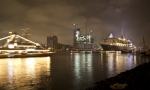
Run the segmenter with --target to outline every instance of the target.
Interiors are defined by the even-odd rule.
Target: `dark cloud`
[[[61,43],[72,44],[73,36],[72,37],[74,28],[73,23],[77,23],[77,27],[83,28],[81,29],[84,35],[85,33],[85,23],[88,18],[88,32],[93,31],[91,34],[93,35],[95,39],[95,43],[98,44],[102,42],[104,38],[108,37],[110,33],[113,33],[115,37],[120,37],[122,33],[122,27],[124,30],[124,35],[128,38],[132,39],[134,43],[138,46],[140,46],[142,42],[142,37],[145,36],[147,40],[150,38],[149,34],[150,24],[149,2],[148,0],[144,1],[140,0],[85,0],[32,0],[1,0],[0,7],[0,28],[1,32],[0,37],[6,36],[8,31],[12,29],[18,32],[18,34],[21,34],[21,29],[24,28],[30,28],[29,33],[33,34],[29,38],[37,42],[42,43],[46,43],[46,36],[50,35],[54,35],[58,36],[60,44]]]

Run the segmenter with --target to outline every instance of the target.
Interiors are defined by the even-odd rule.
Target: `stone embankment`
[[[96,82],[94,87],[91,87],[84,90],[150,90],[150,61],[149,63],[145,63],[134,68],[130,70],[128,70],[119,74],[114,77],[108,78],[99,82]]]

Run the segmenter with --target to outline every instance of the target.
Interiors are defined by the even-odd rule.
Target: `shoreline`
[[[138,66],[132,69],[128,70],[124,71],[126,72],[121,72],[121,73],[113,77],[107,78],[103,80],[99,81],[101,82],[96,82],[94,86],[93,87],[89,87],[84,90],[119,90],[117,89],[121,90],[119,89],[124,90],[150,90],[150,68],[149,70],[150,66],[150,62],[146,63],[145,63]]]

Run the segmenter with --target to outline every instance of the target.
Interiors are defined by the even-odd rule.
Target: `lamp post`
[[[94,37],[92,35],[93,31],[91,29],[90,34],[91,32],[91,37]]]
[[[75,31],[76,29],[76,24],[74,23],[73,25],[75,26]]]
[[[90,41],[91,45],[90,48],[93,49],[93,36],[92,35],[93,31],[91,29],[90,33],[91,33],[90,37],[91,35]]]
[[[87,34],[87,25],[88,19],[85,24],[86,26],[86,36]]]
[[[75,30],[73,30],[73,48],[77,47],[76,46],[75,42],[76,44],[75,36],[76,24],[74,22],[73,26],[74,24]]]

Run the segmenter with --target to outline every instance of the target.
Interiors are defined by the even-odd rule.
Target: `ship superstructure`
[[[134,50],[135,48],[136,47],[132,44],[131,40],[124,38],[124,37],[122,34],[121,38],[117,38],[112,36],[114,35],[110,34],[111,35],[107,38],[103,40],[105,41],[101,44],[100,45],[102,46],[103,50],[108,51],[120,51],[125,48],[130,48],[128,49]]]
[[[0,41],[4,40],[7,42],[2,46],[0,48],[0,53],[11,53],[9,52],[14,53],[21,53],[36,52],[45,52],[50,50],[46,50],[42,48],[40,44],[32,41],[26,38],[19,35],[15,32],[9,32],[10,35],[6,37],[0,38]]]

